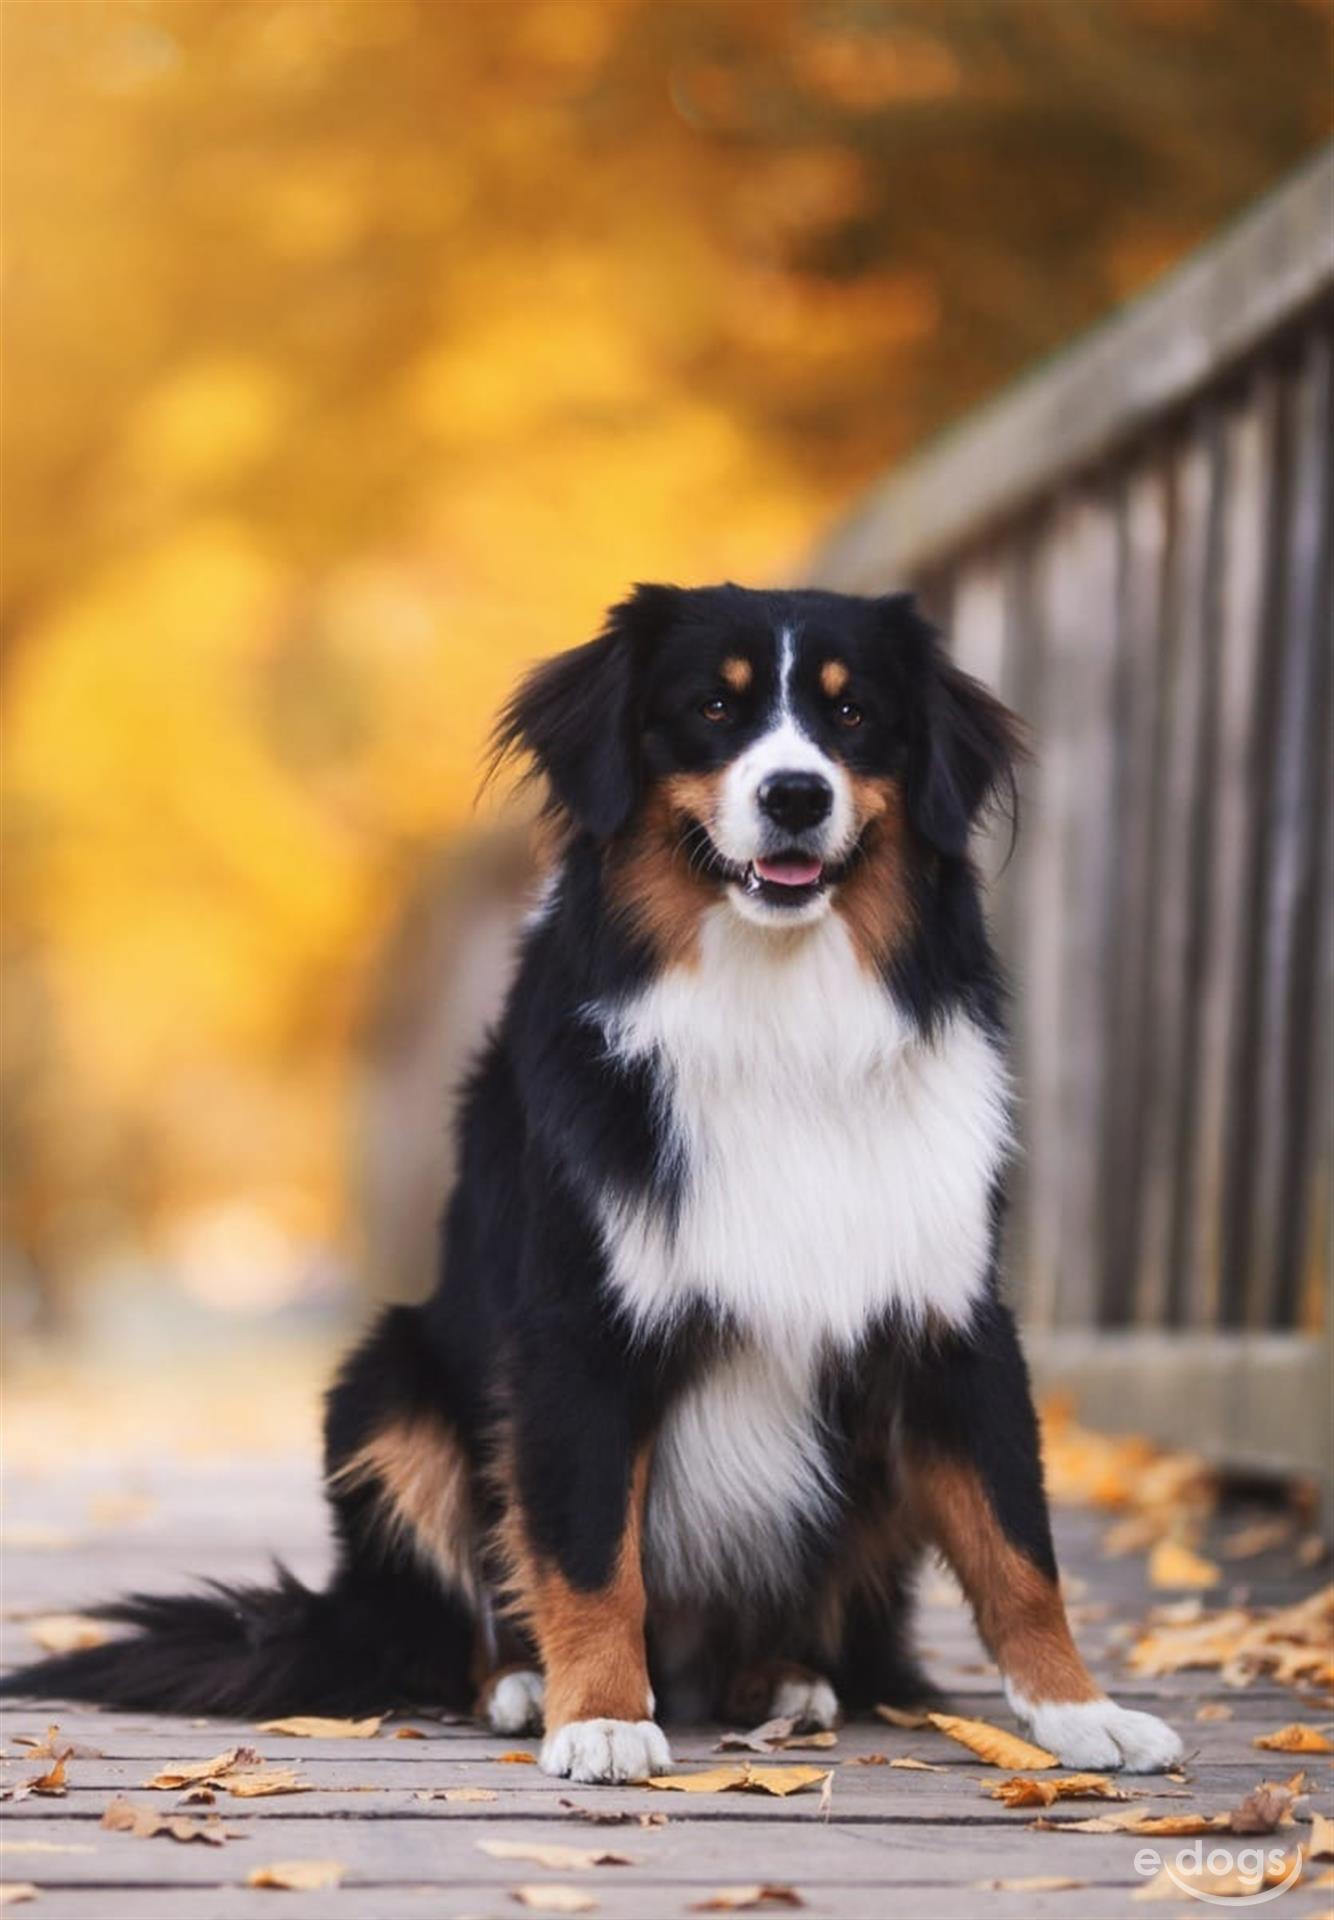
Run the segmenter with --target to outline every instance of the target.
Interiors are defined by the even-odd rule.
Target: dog
[[[969,840],[987,809],[1012,797],[1020,740],[1015,717],[953,663],[913,599],[643,584],[611,611],[599,637],[536,667],[498,721],[496,761],[524,755],[545,784],[554,857],[523,933],[512,990],[459,1102],[460,1174],[445,1218],[441,1282],[426,1306],[389,1308],[344,1366],[328,1397],[326,1483],[337,1553],[328,1588],[312,1592],[280,1566],[275,1585],[126,1598],[99,1610],[132,1633],[11,1674],[5,1692],[242,1717],[473,1705],[497,1733],[543,1732],[540,1765],[579,1782],[636,1780],[671,1767],[663,1717],[778,1714],[826,1728],[843,1712],[935,1698],[910,1646],[913,1574],[935,1546],[959,1578],[1020,1723],[1067,1767],[1162,1770],[1181,1759],[1181,1741],[1161,1720],[1108,1699],[1076,1652],[1058,1586],[1030,1384],[999,1273],[1012,1114],[1002,975],[989,941]]]

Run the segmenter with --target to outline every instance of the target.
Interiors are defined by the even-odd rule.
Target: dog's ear
[[[641,778],[639,691],[643,659],[673,617],[677,589],[639,584],[625,601],[611,609],[599,637],[541,663],[526,676],[501,714],[492,740],[493,768],[515,753],[525,753],[548,782],[548,804],[567,813],[576,824],[598,838],[611,836],[627,823],[640,796]]]
[[[906,785],[907,815],[919,834],[940,853],[955,858],[965,855],[973,828],[987,807],[1001,806],[1017,824],[1017,766],[1027,756],[1020,721],[992,692],[949,660],[934,629],[919,612],[910,596],[895,596],[886,606],[900,632],[910,679],[908,690],[910,721]]]

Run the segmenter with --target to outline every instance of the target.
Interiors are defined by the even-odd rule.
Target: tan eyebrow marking
[[[721,672],[722,678],[735,692],[744,692],[750,685],[753,678],[753,668],[749,661],[739,656],[730,656],[722,661]]]
[[[831,698],[835,698],[845,690],[849,682],[849,670],[843,662],[835,659],[824,661],[820,671],[820,684],[825,694]]]

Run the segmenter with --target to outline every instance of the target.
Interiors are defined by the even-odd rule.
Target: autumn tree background
[[[1329,0],[44,0],[6,0],[4,32],[4,1250],[13,1328],[80,1323],[108,1296],[263,1306],[338,1296],[358,1266],[349,1144],[356,1128],[360,1037],[402,902],[445,841],[478,831],[472,801],[489,716],[521,664],[585,636],[632,579],[795,578],[821,531],[875,473],[1146,284],[1302,159],[1334,122]]]

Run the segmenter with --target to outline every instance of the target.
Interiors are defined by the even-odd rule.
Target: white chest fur
[[[696,964],[670,970],[629,1004],[595,1011],[614,1053],[629,1060],[652,1056],[661,1080],[664,1124],[684,1169],[676,1216],[640,1203],[607,1202],[602,1222],[611,1283],[632,1320],[649,1334],[695,1303],[711,1305],[742,1334],[743,1347],[696,1382],[673,1408],[657,1443],[648,1524],[649,1554],[673,1589],[761,1574],[803,1516],[817,1519],[832,1500],[813,1397],[821,1360],[852,1348],[888,1308],[964,1322],[984,1282],[990,1243],[989,1195],[1009,1141],[1006,1076],[995,1046],[973,1023],[957,1017],[924,1043],[861,964],[837,915],[790,934],[750,926],[723,904],[706,917]]]
[[[627,1059],[654,1058],[663,1091],[663,1122],[683,1160],[683,1190],[675,1219],[644,1205],[608,1203],[602,1222],[614,1286],[630,1315],[647,1329],[702,1298],[760,1341],[785,1353],[855,1345],[875,1318],[894,1305],[916,1318],[930,1310],[955,1323],[965,1320],[984,1276],[989,1243],[989,1192],[1009,1143],[1005,1069],[992,1042],[967,1019],[955,1018],[930,1042],[921,1039],[861,964],[837,915],[790,935],[752,927],[722,904],[705,919],[697,964],[671,969],[632,1002],[598,1013],[612,1051]]]

